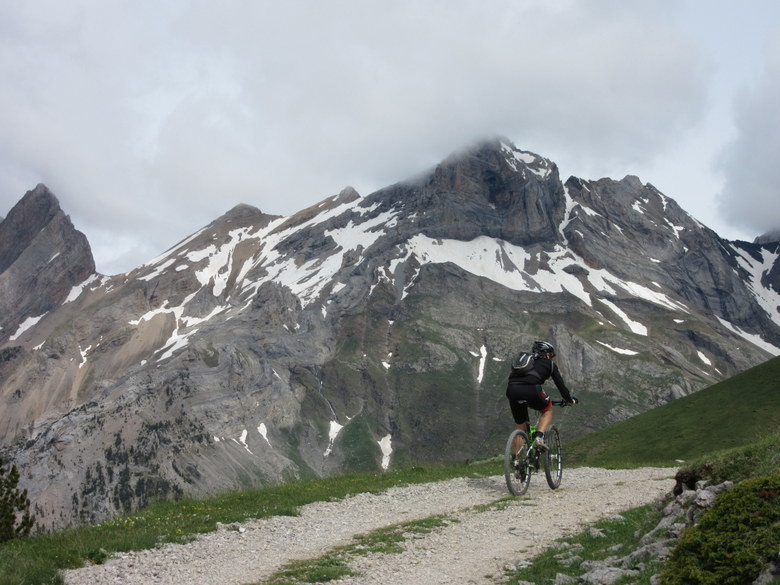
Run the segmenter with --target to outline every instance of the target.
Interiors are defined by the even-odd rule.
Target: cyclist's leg
[[[529,429],[529,425],[528,400],[534,396],[533,387],[519,384],[509,384],[507,388],[506,395],[509,401],[510,408],[513,418],[518,430],[522,430],[527,433]]]
[[[523,423],[516,423],[516,429],[524,432],[526,437],[528,436],[530,427],[528,413],[527,404],[523,402],[523,403],[517,408],[525,413],[523,416],[527,421]],[[523,442],[522,435],[519,434],[515,436],[514,451],[517,452],[522,448]]]
[[[553,410],[550,404],[548,408],[549,409],[541,411],[538,426],[538,432],[545,433],[552,423],[553,419]]]
[[[540,412],[540,417],[537,426],[538,432],[544,433],[552,423],[553,415],[552,403],[549,397],[544,391],[540,385],[535,386],[536,393],[533,399],[529,401],[530,407]]]

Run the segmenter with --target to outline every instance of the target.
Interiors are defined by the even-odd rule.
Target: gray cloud
[[[720,199],[720,208],[722,215],[734,223],[759,233],[780,229],[780,108],[780,27],[768,49],[765,71],[753,86],[744,90],[736,101],[735,110],[736,136],[724,150],[719,162],[726,180]]]
[[[108,273],[133,269],[242,201],[274,214],[291,214],[351,184],[363,194],[418,173],[459,148],[485,136],[500,134],[559,163],[564,175],[621,177],[651,168],[702,123],[713,65],[674,18],[676,2],[601,0],[530,1],[498,0],[403,1],[247,2],[240,0],[145,3],[42,0],[0,8],[0,114],[0,216],[37,182],[46,182],[93,245],[99,269]],[[695,213],[695,198],[682,205]]]

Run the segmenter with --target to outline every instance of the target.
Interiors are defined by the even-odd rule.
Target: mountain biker
[[[506,395],[509,400],[512,414],[518,429],[529,432],[529,406],[541,413],[538,425],[538,430],[530,440],[536,440],[537,447],[543,450],[547,448],[544,442],[544,433],[553,421],[553,412],[551,400],[542,388],[541,384],[551,377],[562,397],[568,404],[575,404],[579,401],[571,393],[567,387],[556,364],[553,360],[555,353],[553,345],[545,341],[535,341],[531,349],[534,356],[533,368],[525,374],[518,374],[512,371],[509,376]]]

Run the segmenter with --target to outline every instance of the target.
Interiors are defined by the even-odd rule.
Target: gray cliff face
[[[561,237],[556,228],[564,218],[565,201],[556,166],[551,162],[536,155],[517,152],[500,139],[483,144],[472,150],[456,155],[444,161],[425,177],[412,182],[398,184],[366,197],[362,205],[366,208],[379,204],[376,214],[390,208],[403,209],[407,217],[414,219],[399,226],[401,240],[416,233],[422,233],[432,238],[453,238],[466,241],[482,236],[497,238],[518,246],[555,243]]]
[[[568,415],[564,431],[570,438],[678,398],[780,353],[776,245],[726,242],[691,218],[671,200],[638,179],[588,181],[571,177],[563,185],[553,162],[498,139],[452,156],[423,176],[361,197],[350,188],[288,218],[270,216],[247,204],[236,207],[150,263],[122,276],[101,277],[83,251],[44,282],[32,283],[41,263],[21,262],[40,244],[33,225],[51,226],[62,212],[42,204],[23,223],[9,216],[0,226],[0,236],[22,244],[3,252],[9,290],[24,282],[29,297],[51,299],[22,315],[14,310],[0,340],[0,450],[18,465],[43,529],[99,521],[181,493],[200,495],[346,471],[378,469],[415,463],[494,456],[500,449],[512,421],[503,398],[509,359],[539,337],[554,342],[567,383],[583,402]],[[59,240],[44,240],[51,248],[37,255],[50,262]],[[29,314],[37,318],[33,326],[17,329]],[[27,239],[6,235],[27,232]]]
[[[691,218],[673,201],[664,196],[651,185],[642,185],[638,178],[629,176],[619,182],[605,178],[591,183],[572,178],[566,183],[570,194],[579,205],[573,209],[575,217],[565,228],[571,249],[584,258],[589,267],[602,268],[635,282],[654,282],[667,294],[671,293],[691,307],[722,318],[740,327],[755,324],[755,314],[760,311],[755,298],[744,285],[748,276],[735,257],[739,255],[731,245]]]

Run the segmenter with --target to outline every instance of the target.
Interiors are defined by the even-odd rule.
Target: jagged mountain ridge
[[[240,205],[151,262],[127,274],[108,278],[93,272],[78,281],[61,303],[43,314],[16,314],[17,322],[0,330],[3,414],[0,418],[0,443],[30,479],[28,488],[46,527],[101,519],[175,493],[201,494],[340,470],[489,455],[501,446],[509,417],[503,397],[507,358],[536,337],[550,338],[559,348],[561,367],[584,404],[569,419],[569,430],[595,428],[691,392],[779,353],[777,246],[724,241],[651,186],[636,179],[561,182],[555,163],[498,139],[449,158],[421,178],[394,185],[362,198],[350,188],[290,217],[269,216],[250,206]]]

